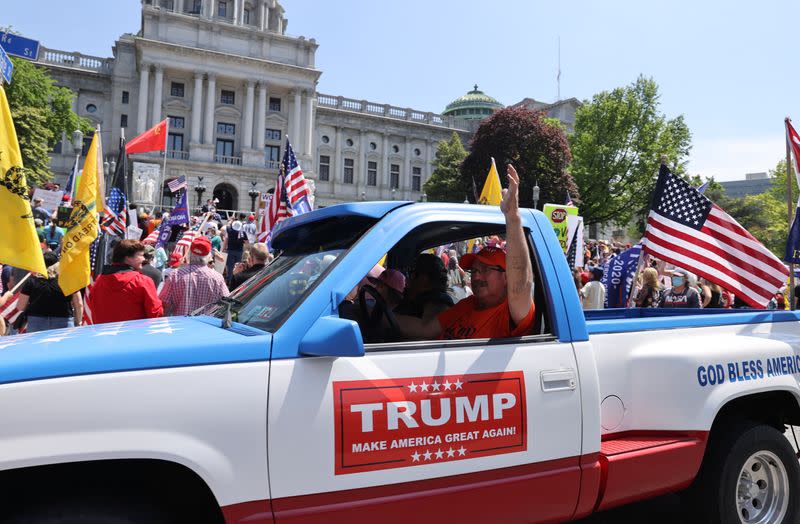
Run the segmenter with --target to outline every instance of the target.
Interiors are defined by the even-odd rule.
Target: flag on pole
[[[92,325],[93,323],[92,312],[90,306],[90,302],[89,298],[91,293],[91,289],[94,282],[92,277],[90,277],[90,283],[85,289],[83,300],[83,325]]]
[[[187,191],[185,187],[179,192],[177,203],[170,213],[166,221],[171,226],[190,223],[190,217],[187,200]]]
[[[187,181],[185,175],[180,175],[179,177],[172,180],[167,183],[169,189],[173,194],[181,189],[187,188]]]
[[[491,158],[491,166],[482,190],[478,200],[478,204],[500,205],[502,198],[502,188],[499,177],[494,158]]]
[[[167,119],[164,119],[153,127],[129,141],[125,147],[126,154],[141,153],[153,151],[165,151],[167,142]]]
[[[256,231],[257,238],[257,242],[261,243],[265,243],[269,234],[268,214],[268,210],[271,200],[271,195],[265,192],[260,194],[260,198],[257,219],[257,233]]]
[[[784,261],[795,264],[800,264],[800,219],[800,208],[796,204],[795,216],[790,229],[785,249]],[[786,128],[786,137],[794,162],[794,171],[800,185],[800,136],[791,124],[790,119],[786,118],[785,122]]]
[[[287,136],[286,146],[282,164],[284,175],[284,180],[287,197],[288,206],[294,211],[293,215],[300,214],[311,211],[310,200],[311,192]]]
[[[167,220],[163,220],[159,227],[156,241],[155,242],[155,247],[158,248],[162,247],[167,244],[171,236],[172,231],[172,227]]]
[[[706,181],[697,188],[697,190],[700,194],[704,194],[705,191],[709,185],[710,181]]]
[[[103,208],[102,182],[103,178],[103,157],[99,125],[93,137],[85,162],[82,175],[76,193],[76,198],[67,225],[68,230],[62,242],[62,246],[58,282],[65,296],[75,293],[89,285],[91,273],[90,247],[98,235],[97,211]]]
[[[21,291],[17,291],[11,298],[7,304],[0,310],[0,314],[5,320],[8,325],[12,325],[17,319],[22,312],[18,307],[18,302]]]
[[[23,169],[22,159],[16,134],[4,88],[0,87],[0,263],[44,274],[46,270],[42,252],[35,229],[34,219],[28,198],[28,187]]]
[[[128,210],[126,194],[127,182],[127,156],[125,153],[125,140],[121,137],[115,172],[113,176],[112,186],[107,200],[103,210],[104,217],[101,224],[102,231],[111,235],[115,235],[124,237],[126,232],[128,216]]]
[[[155,245],[158,239],[160,231],[160,229],[154,229],[141,243]]]
[[[666,166],[662,164],[648,217],[643,248],[646,253],[698,274],[734,293],[751,306],[764,309],[772,297],[784,284],[788,275],[788,268],[734,219],[685,181],[671,173]]]
[[[199,231],[191,230],[186,230],[183,234],[177,243],[175,249],[173,250],[173,254],[177,254],[184,258],[190,246],[192,241],[199,235]]]

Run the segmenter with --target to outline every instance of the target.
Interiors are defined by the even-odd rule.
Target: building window
[[[219,1],[218,4],[218,11],[217,15],[220,17],[226,18],[227,16],[227,2],[225,1]]]
[[[421,150],[419,148],[415,148],[414,151],[414,155],[416,156],[420,156],[421,154]]]
[[[235,135],[235,124],[219,122],[217,124],[217,134],[222,135]]]
[[[330,165],[330,156],[326,155],[320,155],[319,160],[319,166],[318,170],[319,174],[319,181],[329,181]]]
[[[267,166],[277,168],[280,161],[280,146],[270,145],[265,145],[265,155]]]
[[[395,153],[399,153],[399,147],[397,145],[393,145],[392,147],[392,151]]]
[[[346,141],[346,145],[349,147],[353,147],[354,143],[352,139],[347,139]]]
[[[91,136],[84,136],[81,154],[81,156],[85,156],[87,155],[92,142],[93,136],[89,135]]]
[[[220,157],[234,157],[234,141],[225,139],[216,139],[216,149],[215,154]]]
[[[321,138],[321,139],[324,144],[328,144],[330,140],[328,136],[327,135],[323,135]]]
[[[221,90],[220,103],[230,105],[235,105],[235,92],[228,90]]]
[[[280,141],[282,132],[278,129],[266,129],[266,140],[276,141]]]
[[[85,109],[87,113],[95,113],[97,110],[97,106],[94,104],[88,104]]]
[[[168,151],[183,151],[183,141],[184,137],[182,133],[168,133]]]
[[[399,189],[399,184],[400,168],[399,164],[390,164],[390,189]]]
[[[354,159],[344,158],[344,164],[343,183],[348,184],[353,184],[354,174]]]
[[[184,117],[169,116],[169,125],[170,129],[185,129],[185,121]]]
[[[128,126],[128,115],[126,114],[121,114],[120,117],[120,127],[123,128],[127,128]]]
[[[377,162],[373,161],[368,161],[367,166],[367,186],[377,186]]]
[[[201,14],[202,8],[202,0],[193,0],[189,11],[187,13],[197,15]]]
[[[280,112],[281,110],[281,98],[274,97],[270,97],[269,100],[269,111],[276,112]]]
[[[250,23],[250,10],[248,9],[244,9],[243,12],[243,23],[249,25]]]
[[[171,86],[170,95],[174,97],[184,97],[185,87],[183,83],[177,82],[171,82]]]
[[[374,150],[373,151],[377,149],[377,144],[374,142],[370,142],[369,144],[370,150]]]
[[[124,104],[128,104],[129,102],[129,92],[127,91],[122,91],[121,99],[121,103]]]
[[[421,191],[421,167],[412,167],[412,191]]]

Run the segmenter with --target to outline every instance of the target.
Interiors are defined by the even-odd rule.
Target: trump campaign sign
[[[506,372],[378,380],[342,381],[333,383],[335,432],[335,475],[439,463],[527,450],[527,434],[524,377],[522,371]]]

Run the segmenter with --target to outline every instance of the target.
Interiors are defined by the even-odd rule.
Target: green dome
[[[482,119],[492,114],[496,110],[505,107],[495,99],[479,90],[476,83],[473,90],[451,102],[444,110],[443,115],[448,115],[470,120],[477,119]]]

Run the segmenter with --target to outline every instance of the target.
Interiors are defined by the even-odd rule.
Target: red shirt
[[[88,305],[92,313],[92,319],[94,324],[158,317],[163,316],[163,305],[157,294],[153,279],[127,266],[114,265],[105,270],[96,280],[91,287],[88,299]]]
[[[508,301],[506,300],[496,306],[490,308],[479,310],[475,308],[475,296],[470,296],[460,301],[453,307],[441,313],[437,317],[442,329],[441,339],[497,338],[502,338],[522,336],[528,334],[533,324],[535,307],[532,303],[530,310],[526,316],[515,328],[510,316]]]

